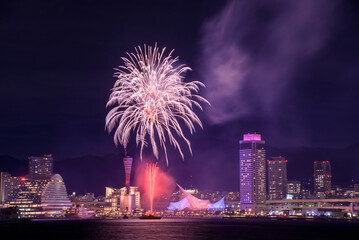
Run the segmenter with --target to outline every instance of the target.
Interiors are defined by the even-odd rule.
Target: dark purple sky
[[[174,48],[182,63],[189,65],[194,70],[186,76],[188,80],[200,80],[208,86],[202,93],[213,104],[199,114],[204,124],[204,131],[199,129],[195,135],[190,137],[193,145],[193,157],[185,157],[196,166],[204,166],[214,172],[220,163],[230,166],[237,158],[238,141],[243,133],[252,132],[261,133],[269,146],[278,147],[293,147],[304,146],[341,148],[358,143],[359,124],[359,45],[359,4],[355,1],[306,0],[300,1],[170,1],[3,1],[0,5],[0,154],[9,154],[18,158],[52,152],[57,159],[93,154],[119,153],[122,149],[116,149],[110,136],[104,131],[105,107],[113,82],[113,68],[122,64],[120,57],[138,45],[158,43],[160,47]],[[175,167],[180,155],[174,154],[170,159]],[[130,148],[131,154],[136,155],[135,148]]]

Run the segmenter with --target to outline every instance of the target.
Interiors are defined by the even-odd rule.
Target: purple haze
[[[201,42],[202,50],[202,77],[207,86],[206,98],[211,102],[212,106],[208,111],[209,117],[213,124],[218,124],[244,117],[248,117],[261,115],[267,117],[271,117],[278,112],[279,103],[283,100],[283,96],[290,87],[296,75],[301,69],[302,64],[314,57],[326,44],[331,35],[331,30],[334,20],[333,12],[336,8],[333,1],[307,1],[229,1],[224,9],[217,15],[204,24]]]

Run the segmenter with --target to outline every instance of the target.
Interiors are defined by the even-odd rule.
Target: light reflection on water
[[[79,220],[35,221],[23,224],[18,223],[6,224],[0,224],[0,231],[1,235],[10,234],[16,239],[64,239],[62,240],[73,239],[79,240],[86,239],[114,240],[121,239],[164,239],[168,240],[173,239],[251,239],[336,239],[340,232],[342,238],[348,237],[354,234],[359,235],[359,222],[353,222],[335,220],[331,221],[287,221],[271,220],[249,219],[230,220],[206,219],[171,219],[151,220],[129,219],[122,219],[120,220]]]

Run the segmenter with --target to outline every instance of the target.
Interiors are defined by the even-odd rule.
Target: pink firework
[[[146,181],[147,193],[149,197],[150,207],[150,211],[152,214],[153,210],[153,201],[155,193],[156,187],[156,179],[159,168],[157,165],[157,163],[150,163],[146,165],[145,174],[146,172]]]

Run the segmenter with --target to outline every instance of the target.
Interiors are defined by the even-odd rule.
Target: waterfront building
[[[9,200],[8,203],[10,207],[19,207],[20,218],[26,218],[43,217],[41,216],[50,217],[63,216],[66,210],[72,207],[72,205],[68,197],[65,184],[62,178],[59,174],[54,174],[50,176],[46,175],[38,175],[35,177],[29,174],[26,178],[22,178],[19,188],[13,191],[12,195]]]
[[[36,157],[32,156],[28,158],[29,160],[29,174],[32,175],[47,175],[51,176],[53,173],[53,159],[52,154],[46,155],[48,154],[44,154],[44,156]]]
[[[287,199],[299,199],[301,191],[301,182],[299,181],[287,181]]]
[[[287,161],[284,157],[280,156],[276,157],[272,157],[271,160],[267,160],[268,165],[268,199],[271,200],[278,200],[286,198],[287,190]]]
[[[267,205],[269,214],[282,215],[312,216],[320,216],[337,217],[341,218],[349,214],[351,215],[355,213],[356,215],[359,211],[359,199],[348,199],[344,198],[338,199],[317,199],[299,199],[293,200],[289,199],[279,200],[268,200]]]
[[[140,210],[141,208],[141,201],[140,192],[138,191],[138,187],[134,186],[126,186],[120,189],[116,188],[106,187],[106,196],[104,200],[105,204],[104,205],[104,210],[105,214],[117,213],[118,211],[125,212],[131,212],[135,210]]]
[[[104,213],[107,214],[116,213],[120,207],[120,199],[119,199],[121,194],[119,189],[116,188],[106,187],[106,194],[104,202]]]
[[[11,195],[14,190],[19,187],[19,185],[21,181],[21,177],[16,177],[6,172],[1,172],[0,175],[0,204],[4,204],[8,199]]]
[[[76,196],[75,201],[78,202],[93,202],[95,198],[94,193],[86,193],[83,195]]]
[[[325,198],[330,194],[331,188],[331,177],[332,179],[331,170],[331,166],[329,161],[315,161],[314,164],[314,194],[315,194],[317,198]]]
[[[260,134],[243,134],[243,140],[240,140],[239,161],[240,189],[240,202],[241,210],[257,213],[265,209],[266,193],[266,166],[265,151],[264,147],[265,141],[262,140]]]
[[[121,194],[120,199],[120,207],[121,211],[132,211],[137,209],[137,210],[141,209],[141,205],[140,200],[141,202],[140,193],[138,190],[138,187],[134,186],[127,186],[120,189]],[[128,191],[128,194],[126,194],[126,191]]]

